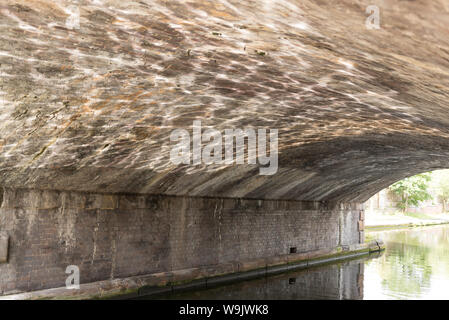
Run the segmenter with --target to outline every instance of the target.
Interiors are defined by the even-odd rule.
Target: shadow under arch
[[[342,137],[327,141],[313,143],[296,148],[280,152],[280,165],[294,166],[300,170],[313,171],[314,175],[289,190],[285,193],[299,200],[307,200],[341,202],[364,202],[377,192],[404,178],[425,172],[449,168],[449,141],[443,137],[437,136],[398,133],[388,135],[376,134],[351,137]]]

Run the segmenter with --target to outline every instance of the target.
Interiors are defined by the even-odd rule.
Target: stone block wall
[[[7,262],[0,263],[0,294],[37,290],[65,286],[67,265],[79,266],[81,283],[204,266],[216,267],[231,263],[286,254],[295,248],[297,253],[334,248],[358,243],[364,240],[360,231],[361,206],[357,204],[329,204],[316,202],[179,197],[145,195],[103,194],[4,188],[0,211],[0,232],[9,238]]]

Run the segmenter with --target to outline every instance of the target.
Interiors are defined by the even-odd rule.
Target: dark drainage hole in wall
[[[292,254],[293,253],[297,253],[297,248],[295,247],[290,247],[290,253]]]
[[[296,278],[289,278],[289,284],[295,284],[296,282]]]

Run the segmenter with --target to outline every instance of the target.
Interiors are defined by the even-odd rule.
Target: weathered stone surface
[[[364,221],[358,221],[358,230],[360,231],[364,231],[365,227],[365,225]]]
[[[6,263],[8,260],[8,253],[9,241],[9,237],[6,232],[1,232],[0,230],[0,263]]]
[[[218,277],[196,279],[198,269],[191,269],[140,276],[129,277],[123,279],[105,280],[81,285],[79,290],[68,290],[64,288],[56,288],[30,292],[0,296],[0,300],[45,299],[82,299],[116,297],[125,295],[130,298],[146,295],[179,292],[192,287],[200,288],[209,287],[215,284],[229,283],[221,288],[215,288],[215,292],[224,290],[224,294],[229,298],[229,286],[240,287],[245,290],[254,286],[248,287],[244,281],[233,284],[228,284],[239,279],[245,279],[259,277],[257,281],[264,284],[262,291],[252,289],[252,297],[256,294],[261,294],[261,299],[271,298],[276,299],[284,298],[291,299],[293,292],[298,291],[292,296],[296,299],[301,298],[312,298],[323,299],[323,292],[327,298],[338,299],[355,299],[363,297],[363,278],[364,264],[359,261],[350,260],[341,264],[327,265],[324,270],[320,267],[292,272],[293,269],[286,275],[272,276],[272,268],[259,269],[244,273],[229,274]],[[297,268],[302,269],[307,261],[289,266],[275,266],[274,269],[285,268]],[[182,279],[187,279],[186,276],[190,276],[189,281],[176,282],[174,278],[177,273],[182,275]],[[244,263],[248,266],[252,265],[257,268],[260,261],[250,261]],[[284,284],[276,280],[280,277],[287,277],[285,284],[290,285],[284,288]],[[293,284],[299,284],[294,291],[290,290]],[[205,269],[201,268],[204,275],[208,275]],[[352,292],[359,294],[353,296],[348,294]],[[269,284],[273,279],[276,286]],[[316,272],[318,276],[310,276]],[[245,298],[238,293],[239,298]],[[321,264],[327,260],[323,258]],[[201,290],[197,293],[201,296]],[[364,244],[365,250],[368,245]],[[209,291],[208,298],[211,297]]]
[[[10,235],[9,262],[0,264],[0,294],[37,290],[65,286],[67,265],[79,266],[81,283],[153,274],[145,281],[145,285],[164,285],[196,278],[201,278],[246,271],[256,268],[281,265],[307,258],[316,258],[336,252],[336,248],[343,245],[347,246],[359,243],[359,235],[356,223],[348,224],[344,221],[357,221],[360,211],[355,205],[333,206],[324,203],[308,204],[300,201],[228,199],[141,195],[94,194],[71,192],[45,191],[45,199],[52,199],[42,206],[41,190],[17,190],[6,188],[4,192],[4,204],[0,209],[0,229]],[[109,199],[109,203],[123,203],[122,199],[139,205],[134,208],[111,209],[100,199]],[[28,199],[14,206],[9,205],[18,199]],[[297,254],[289,254],[290,247],[296,247]],[[0,240],[0,258],[4,241]]]
[[[1,0],[0,8],[0,186],[43,189],[276,199],[362,201],[380,189],[401,178],[424,171],[449,167],[449,39],[447,29],[449,9],[447,1],[346,0],[336,1],[268,1],[154,1],[97,1]],[[194,119],[202,120],[203,126],[217,129],[254,127],[279,129],[279,171],[273,176],[260,176],[257,166],[175,166],[169,162],[169,133],[176,128],[190,128]],[[369,30],[365,27],[366,7],[371,4],[380,5],[381,30]],[[80,29],[68,29],[69,7],[80,3]],[[116,205],[105,201],[108,210]]]

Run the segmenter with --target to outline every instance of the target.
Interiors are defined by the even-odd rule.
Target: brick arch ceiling
[[[449,6],[447,1],[406,1],[386,0],[380,3],[380,30],[370,30],[365,27],[366,8],[373,1],[235,1],[79,1],[79,28],[72,12],[76,12],[71,1],[4,1],[0,3],[0,184],[5,187],[17,187],[105,192],[129,192],[176,195],[239,197],[266,199],[361,201],[398,179],[420,172],[449,167]],[[201,120],[203,126],[222,131],[227,128],[271,128],[279,130],[279,170],[273,176],[261,176],[257,167],[248,165],[218,166],[175,166],[169,162],[170,132],[177,127],[191,130],[193,120]]]

